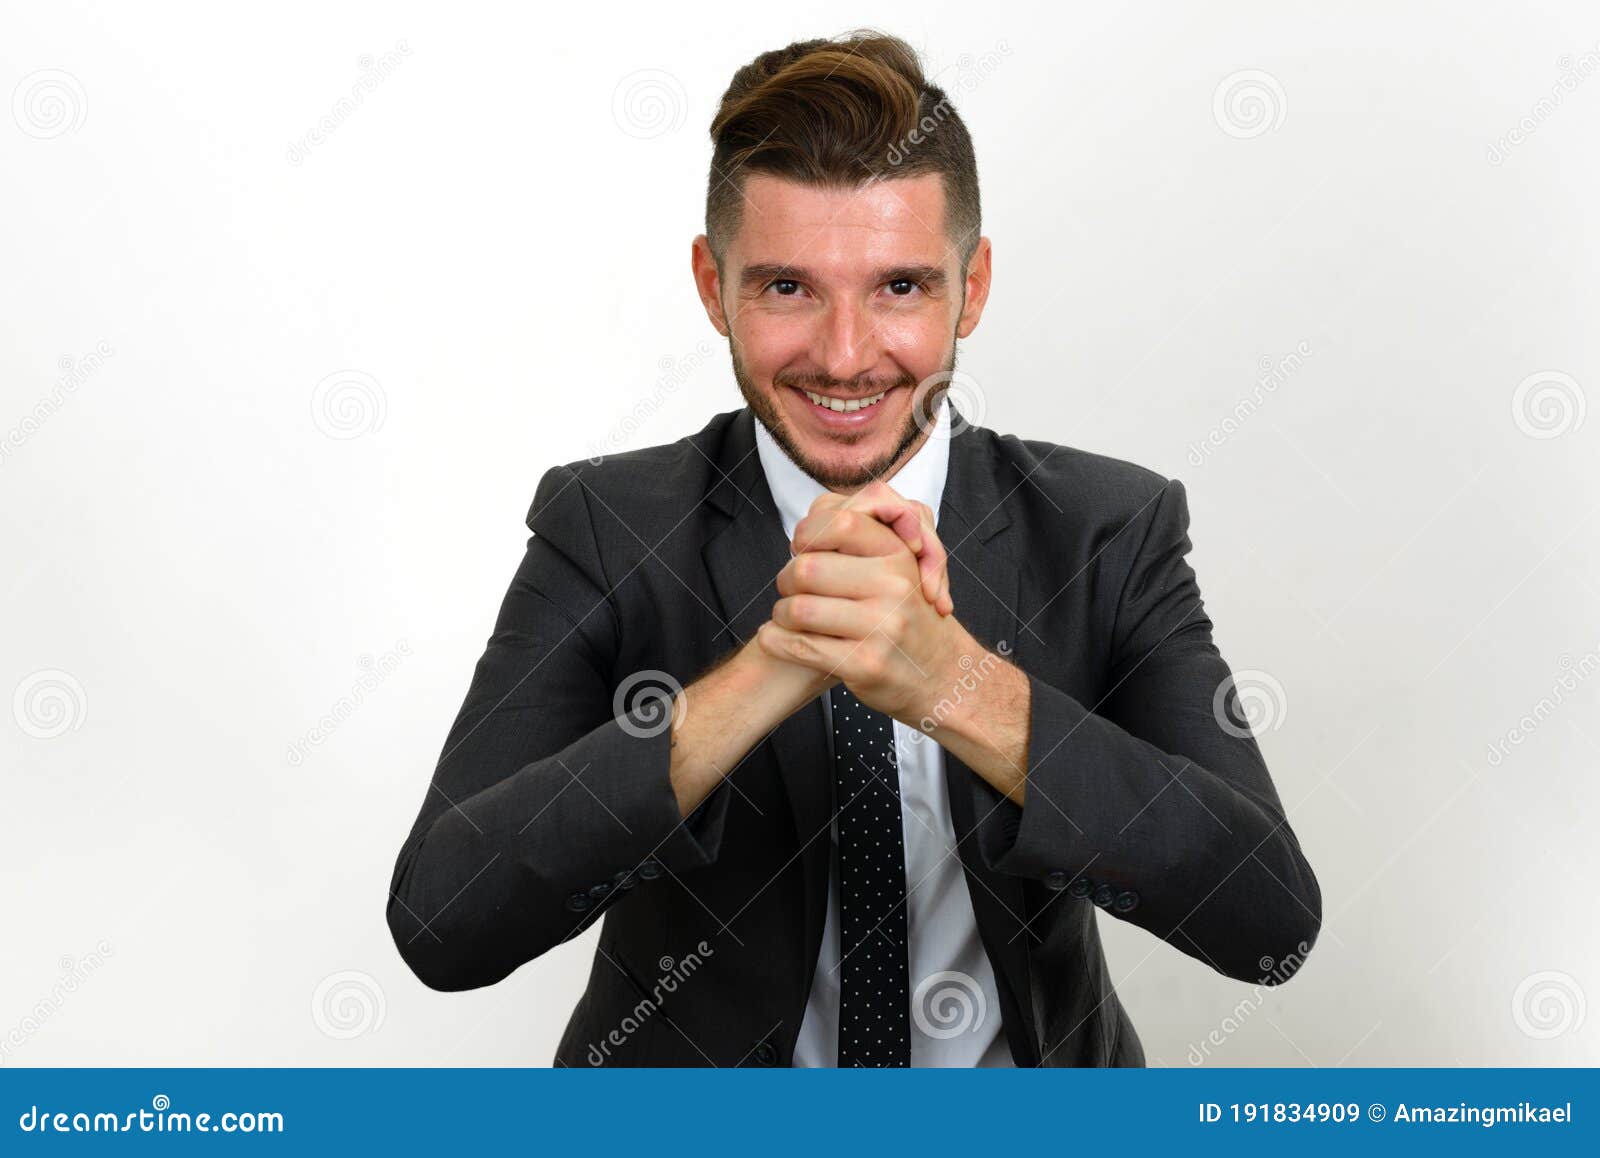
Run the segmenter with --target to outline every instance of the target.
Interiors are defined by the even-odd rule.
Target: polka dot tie
[[[838,1066],[843,1067],[910,1067],[906,881],[900,794],[892,718],[861,703],[841,683],[831,690],[839,856],[841,961]]]

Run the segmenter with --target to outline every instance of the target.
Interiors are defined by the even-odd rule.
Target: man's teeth
[[[858,400],[844,400],[828,398],[805,390],[808,398],[816,405],[831,409],[836,412],[852,412],[875,404],[881,400],[888,391],[884,391]]]

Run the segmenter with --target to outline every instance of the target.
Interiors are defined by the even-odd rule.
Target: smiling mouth
[[[846,400],[824,396],[802,388],[801,392],[815,405],[839,413],[848,413],[876,405],[888,393],[888,389],[859,399]]]

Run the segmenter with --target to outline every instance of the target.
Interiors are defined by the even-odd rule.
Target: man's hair
[[[738,230],[744,203],[743,186],[748,173],[764,173],[822,188],[855,189],[872,180],[940,173],[945,193],[947,233],[964,273],[979,240],[980,203],[975,154],[967,129],[944,91],[926,80],[914,49],[898,38],[861,29],[836,39],[808,39],[760,55],[736,71],[709,129],[714,146],[707,192],[706,235],[720,274],[729,241]]]

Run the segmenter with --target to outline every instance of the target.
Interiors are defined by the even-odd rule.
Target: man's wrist
[[[1020,806],[1023,802],[1031,718],[1031,686],[1028,675],[997,652],[986,648],[963,630],[966,645],[957,650],[952,666],[945,671],[948,686],[926,715],[915,723],[921,730]]]
[[[838,682],[837,678],[809,667],[774,656],[763,648],[758,638],[752,637],[734,660],[740,669],[738,675],[741,690],[751,695],[777,696],[792,712],[815,698]]]

